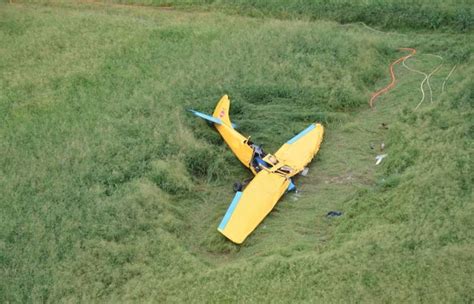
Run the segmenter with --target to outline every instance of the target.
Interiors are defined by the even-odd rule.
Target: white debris
[[[302,176],[306,176],[308,174],[309,170],[308,166],[307,168],[306,166],[301,173]]]
[[[374,164],[379,165],[382,161],[388,154],[381,154],[383,155],[378,155],[375,157],[376,161],[376,163]]]

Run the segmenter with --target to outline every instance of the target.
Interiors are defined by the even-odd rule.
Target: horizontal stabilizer
[[[221,125],[223,124],[222,120],[218,118],[193,110],[188,110],[191,112],[195,115],[208,121]],[[231,123],[232,128],[237,128],[237,125],[233,123]]]
[[[195,115],[208,121],[221,125],[223,124],[222,120],[218,118],[193,110],[188,110],[191,112]]]

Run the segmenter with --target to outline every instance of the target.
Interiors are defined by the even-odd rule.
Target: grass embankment
[[[227,16],[220,13],[191,13],[132,8],[69,4],[65,6],[4,5],[0,7],[1,66],[0,111],[0,258],[1,268],[0,295],[2,302],[152,300],[214,302],[237,300],[247,302],[338,301],[401,301],[471,302],[474,297],[471,281],[473,276],[472,163],[473,141],[471,35],[438,33],[404,35],[375,33],[357,25],[343,26],[330,22],[287,21]],[[311,122],[322,121],[327,127],[325,142],[307,177],[297,179],[300,193],[287,195],[242,247],[231,244],[215,230],[233,195],[232,182],[250,176],[210,127],[186,113],[186,107],[210,112],[222,94],[229,94],[232,100],[231,117],[242,132],[271,152]],[[422,54],[435,53],[445,57],[445,65],[433,78],[434,102],[426,101],[415,113],[422,76],[397,67],[398,86],[377,101],[377,111],[366,110],[369,93],[388,83],[387,65],[400,56],[397,47],[417,47],[419,54],[407,63],[427,73],[439,64],[439,58]],[[380,142],[386,143],[388,156],[379,167],[373,166]],[[441,84],[454,64],[459,64],[442,94]],[[344,211],[344,217],[329,220],[324,213],[335,209]],[[388,123],[388,130],[379,127],[382,122]]]
[[[111,2],[166,7],[194,8],[213,10],[219,9],[226,12],[257,17],[269,17],[291,19],[303,18],[313,20],[331,20],[343,23],[363,22],[370,25],[375,25],[389,29],[412,29],[464,31],[472,30],[474,23],[474,8],[471,2],[466,0],[432,1],[364,0],[353,1],[347,0],[313,0],[293,1],[281,0],[265,1],[243,0],[116,0]]]

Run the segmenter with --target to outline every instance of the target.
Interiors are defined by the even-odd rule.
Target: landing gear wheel
[[[242,191],[243,187],[243,185],[239,182],[235,182],[233,186],[234,193],[235,192],[237,192]]]
[[[233,186],[234,193],[235,192],[243,191],[246,186],[250,183],[253,178],[248,178],[241,182],[235,182]]]

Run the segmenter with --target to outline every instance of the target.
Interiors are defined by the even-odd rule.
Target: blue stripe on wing
[[[237,192],[236,193],[227,211],[218,228],[219,230],[223,231],[236,207],[241,197],[242,193],[241,191]]]
[[[299,140],[301,138],[314,129],[315,129],[315,125],[313,124],[311,124],[311,125],[292,138],[286,143],[288,144],[292,144]]]

